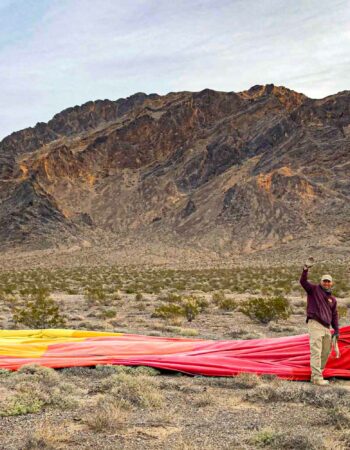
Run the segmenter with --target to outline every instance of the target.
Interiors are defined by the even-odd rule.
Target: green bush
[[[218,302],[218,307],[223,310],[227,311],[231,311],[235,310],[237,306],[236,302],[233,298],[229,298],[225,297]]]
[[[188,297],[184,299],[183,298],[182,306],[184,313],[185,316],[190,323],[200,312],[201,310],[199,303],[198,303],[196,298],[192,297]]]
[[[209,305],[209,304],[208,300],[204,297],[193,297],[195,298],[197,303],[199,307],[201,312],[206,309]]]
[[[274,444],[276,440],[277,434],[275,431],[270,428],[266,428],[256,433],[252,440],[253,443],[260,447],[269,447]]]
[[[280,319],[289,319],[291,312],[291,308],[289,302],[287,298],[280,296],[275,297],[258,297],[256,298],[252,297],[247,300],[240,306],[239,311],[246,315],[252,319],[264,324],[266,324],[273,320],[277,322]]]
[[[172,303],[168,304],[163,304],[155,308],[155,310],[151,317],[153,317],[167,319],[171,318],[184,316],[184,311],[181,305]]]
[[[115,317],[117,313],[118,312],[114,309],[107,309],[103,311],[101,311],[101,313],[99,315],[100,318],[105,319],[110,319]]]
[[[23,306],[14,308],[13,317],[13,321],[17,324],[21,324],[30,328],[36,329],[49,328],[57,328],[65,326],[65,317],[60,312],[59,307],[49,295],[49,291],[44,289],[39,289],[30,295],[30,300]]]
[[[110,376],[100,383],[99,387],[102,392],[109,392],[115,399],[123,404],[125,408],[131,407],[146,408],[155,408],[163,405],[163,395],[159,392],[157,384],[149,377],[142,374],[142,373],[135,377],[127,373],[118,373]]]
[[[40,412],[43,408],[44,404],[41,400],[31,393],[25,392],[23,393],[17,393],[3,405],[0,406],[0,416],[14,416]]]
[[[172,319],[178,317],[186,317],[189,322],[190,322],[206,307],[207,303],[204,299],[198,298],[191,296],[181,298],[180,296],[181,302],[179,303],[175,302],[168,303],[164,303],[156,308],[152,316],[153,317],[161,318],[166,319]]]
[[[212,301],[217,305],[221,302],[226,299],[225,293],[222,291],[217,291],[212,294]]]
[[[128,294],[134,294],[135,292],[135,288],[133,287],[129,287],[125,289],[125,292]]]
[[[212,298],[213,303],[215,303],[219,308],[220,309],[228,311],[232,311],[232,310],[236,309],[236,304],[235,300],[231,298],[227,298],[224,292],[222,291],[217,291],[213,293]]]
[[[88,286],[85,290],[85,296],[88,301],[89,304],[104,304],[107,302],[108,298],[107,292],[103,288],[101,285],[96,285],[92,286]]]
[[[0,369],[0,378],[4,378],[10,376],[12,373],[12,371],[7,369]]]

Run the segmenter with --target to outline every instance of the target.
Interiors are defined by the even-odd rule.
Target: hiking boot
[[[329,385],[329,381],[321,378],[318,378],[313,380],[312,379],[312,383],[316,385],[323,386]]]

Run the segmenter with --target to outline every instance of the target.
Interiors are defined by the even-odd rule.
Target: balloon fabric
[[[308,334],[284,337],[244,340],[211,340],[159,337],[128,334],[61,329],[43,329],[39,330],[0,330],[0,369],[18,370],[22,365],[34,363],[53,368],[65,368],[77,366],[115,365],[146,366],[197,375],[214,376],[233,376],[241,373],[272,374],[284,379],[303,380],[310,380],[310,351]],[[350,325],[341,329],[338,343],[341,356],[337,358],[333,348],[323,373],[325,378],[332,377],[341,377],[350,378]]]

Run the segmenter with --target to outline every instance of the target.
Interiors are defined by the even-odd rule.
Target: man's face
[[[326,288],[324,289],[331,288],[332,288],[333,284],[333,282],[329,280],[322,280],[321,283],[322,287]]]

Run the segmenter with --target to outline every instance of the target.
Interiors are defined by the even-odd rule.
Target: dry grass
[[[294,383],[277,379],[268,384],[260,384],[253,390],[246,392],[245,399],[254,402],[272,403],[285,402],[296,402],[322,408],[335,408],[339,406],[350,407],[350,398],[348,394],[348,390],[344,388],[332,386],[326,387],[321,390],[315,386],[307,384]]]
[[[88,413],[83,416],[83,420],[91,430],[98,433],[105,432],[115,432],[123,430],[126,426],[128,417],[128,411],[112,397],[108,396],[103,396],[97,399],[97,400]]]
[[[25,437],[22,448],[24,450],[54,450],[65,449],[69,447],[69,442],[71,438],[71,433],[69,430],[69,424],[59,424],[50,422],[48,419],[44,419],[34,427],[34,430],[28,432]]]

